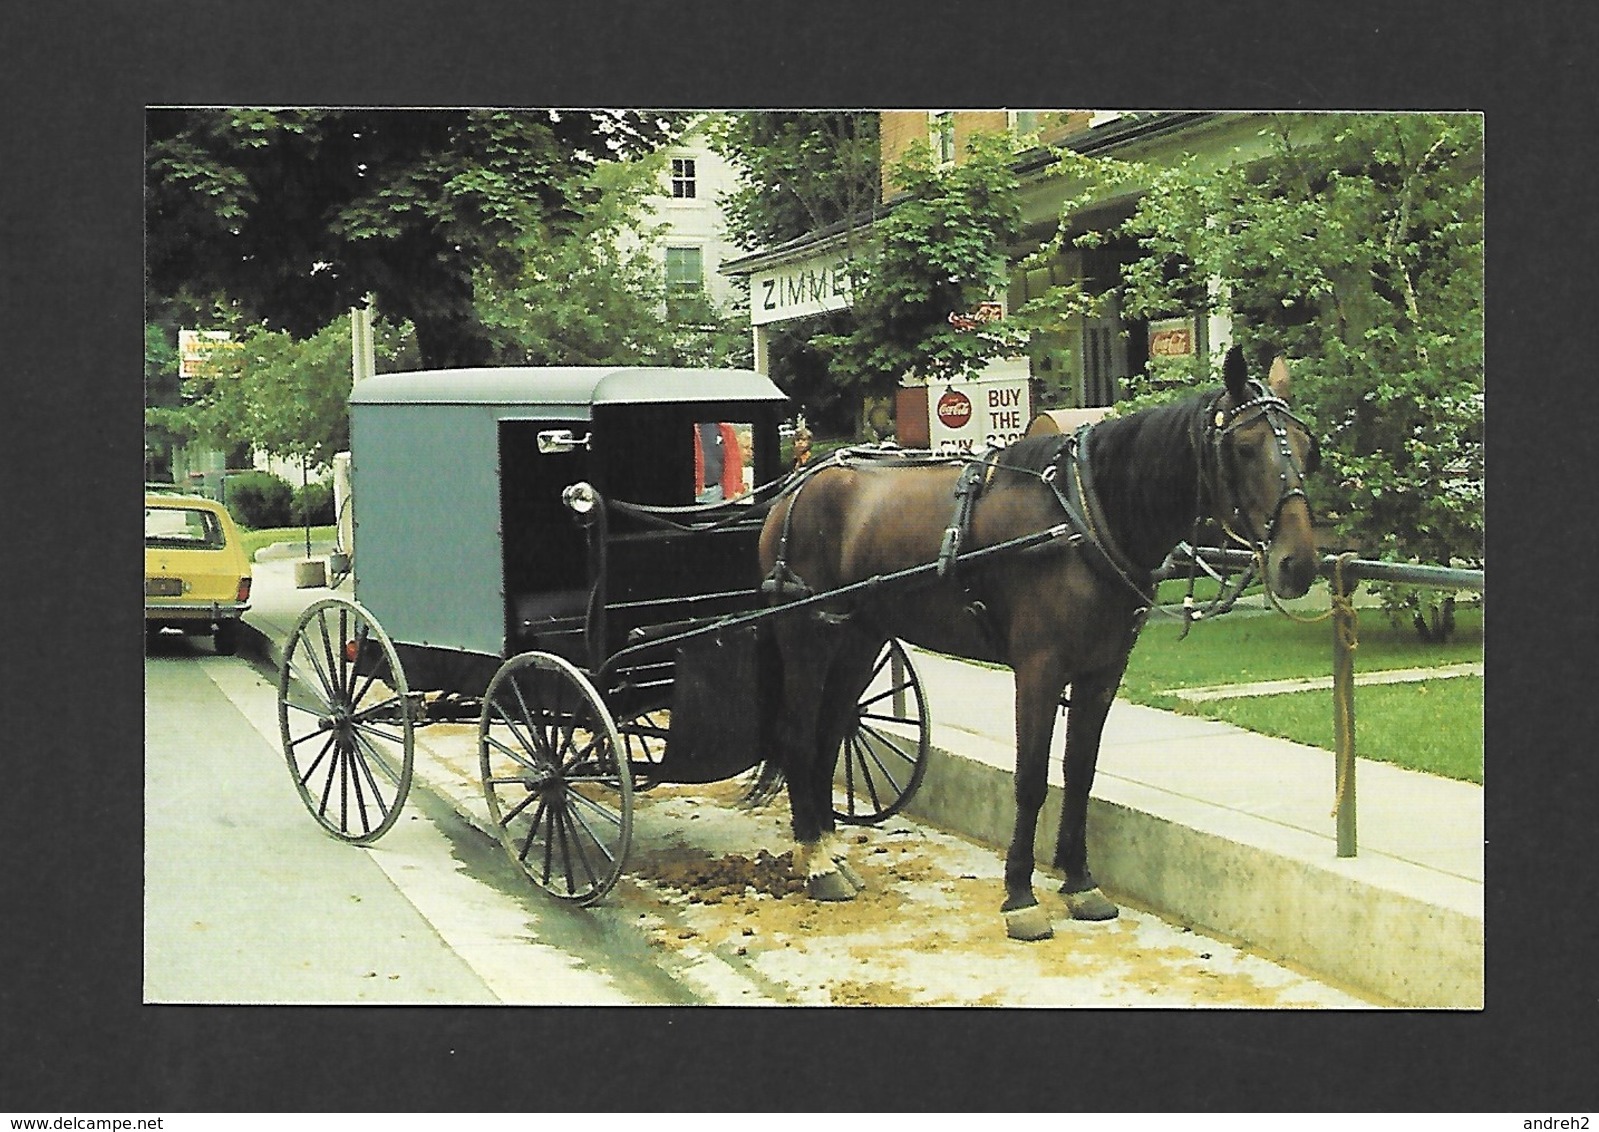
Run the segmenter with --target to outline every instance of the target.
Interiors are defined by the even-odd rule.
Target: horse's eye
[[[1261,450],[1260,444],[1256,442],[1241,442],[1235,445],[1235,450],[1239,458],[1245,460],[1254,460],[1259,457]]]

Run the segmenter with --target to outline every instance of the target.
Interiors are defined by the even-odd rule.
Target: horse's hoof
[[[1012,939],[1027,941],[1034,941],[1051,938],[1054,934],[1051,919],[1041,905],[1035,905],[1004,912],[1007,936]]]
[[[1080,892],[1062,892],[1067,908],[1074,920],[1101,921],[1117,918],[1120,909],[1104,895],[1098,887]]]
[[[834,863],[839,874],[858,892],[864,890],[867,886],[864,880],[845,859],[835,859]]]
[[[848,901],[855,897],[858,889],[843,875],[837,871],[812,875],[807,878],[807,893],[812,900],[823,901]]]

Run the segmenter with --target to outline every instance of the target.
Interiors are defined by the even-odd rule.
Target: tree
[[[185,382],[189,434],[222,447],[240,446],[317,466],[329,464],[334,453],[348,448],[348,397],[351,385],[351,329],[348,313],[303,341],[288,333],[258,326],[238,338],[239,348],[224,352],[203,374]],[[375,319],[373,338],[380,371],[415,368],[419,361],[411,330]]]
[[[1262,358],[1281,349],[1292,358],[1296,402],[1324,433],[1324,471],[1309,484],[1313,506],[1363,551],[1389,560],[1478,565],[1483,558],[1484,258],[1481,118],[1470,114],[1277,115],[1262,135],[1268,151],[1260,159],[1218,171],[1191,163],[1163,170],[1062,153],[1064,171],[1085,179],[1083,194],[1066,203],[1061,226],[1091,196],[1138,186],[1144,190],[1135,213],[1119,231],[1137,240],[1141,254],[1125,269],[1121,300],[1133,318],[1216,310],[1232,314],[1237,338]],[[1391,613],[1412,617],[1424,637],[1445,637],[1451,629],[1452,598],[1431,592],[1379,586]],[[1193,385],[1206,360],[1184,364],[1159,360],[1132,386],[1145,397]],[[1089,297],[1056,295],[1055,304],[1087,303]]]
[[[579,175],[567,194],[592,202],[560,239],[546,239],[535,233],[522,237],[514,247],[520,263],[515,273],[499,281],[485,270],[476,287],[478,313],[495,363],[525,365],[576,364],[652,364],[718,366],[748,362],[748,335],[731,326],[731,316],[714,308],[702,291],[678,292],[669,289],[658,252],[662,226],[650,219],[644,198],[658,192],[664,160],[653,155],[627,162],[605,162]]]
[[[881,197],[878,114],[860,111],[825,112],[749,112],[725,114],[713,118],[708,129],[710,144],[738,169],[740,187],[720,202],[731,238],[746,247],[771,246],[848,221],[868,226],[880,211]]]
[[[484,271],[508,279],[521,270],[516,248],[531,239],[555,239],[574,225],[593,201],[573,192],[577,174],[605,160],[645,152],[671,137],[685,116],[625,111],[171,109],[147,114],[147,290],[157,305],[191,294],[222,294],[240,302],[250,320],[307,339],[371,295],[387,316],[414,324],[423,363],[431,367],[480,364],[489,357],[490,341],[476,313],[474,281]]]
[[[708,126],[709,141],[738,171],[739,189],[720,200],[731,239],[745,247],[770,247],[816,232],[842,228],[849,242],[857,228],[864,236],[882,212],[878,114],[864,111],[812,111],[808,112],[752,112],[717,115]],[[774,377],[805,411],[812,426],[827,434],[845,434],[855,428],[859,398],[849,398],[830,370],[829,357],[814,342],[847,333],[852,323],[847,312],[834,312],[773,326],[768,341],[768,360]],[[849,259],[865,251],[851,242],[845,253]]]
[[[894,172],[905,193],[875,228],[872,251],[852,269],[851,329],[845,334],[817,336],[813,344],[832,355],[835,379],[875,396],[889,395],[908,372],[929,379],[963,377],[989,359],[1017,349],[1020,339],[1009,324],[995,324],[980,332],[956,327],[949,316],[969,313],[1007,286],[1007,247],[1021,236],[1021,218],[1011,140],[1002,134],[975,134],[961,162],[939,166],[926,143],[913,145]]]

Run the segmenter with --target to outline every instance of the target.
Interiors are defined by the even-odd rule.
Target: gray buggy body
[[[543,648],[578,659],[615,650],[637,624],[670,619],[674,611],[658,605],[631,618],[613,618],[608,639],[584,639],[597,583],[613,602],[654,602],[730,588],[755,591],[754,535],[748,530],[673,538],[615,523],[600,555],[561,498],[567,486],[587,481],[604,497],[661,508],[695,503],[695,425],[728,420],[748,426],[750,478],[760,484],[777,473],[777,423],[787,399],[768,378],[752,371],[632,367],[502,367],[382,374],[360,381],[350,398],[356,598],[386,627],[416,685],[477,695],[501,660],[527,648]],[[562,443],[540,445],[539,435],[561,434]]]

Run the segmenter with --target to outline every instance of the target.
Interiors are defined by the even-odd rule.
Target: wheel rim
[[[850,824],[877,823],[899,812],[912,797],[924,776],[930,743],[931,725],[922,684],[908,654],[897,640],[889,640],[880,651],[869,682],[858,703],[856,725],[846,737],[840,751],[843,806],[834,810],[836,820]]]
[[[394,647],[380,625],[360,605],[340,599],[326,599],[306,608],[287,642],[279,682],[279,720],[284,752],[299,795],[314,819],[335,838],[358,844],[372,843],[394,825],[408,793],[414,763],[414,727],[408,705],[409,690]]]
[[[479,730],[480,772],[491,821],[510,858],[536,885],[560,899],[586,905],[603,897],[620,877],[630,845],[632,825],[632,783],[622,741],[613,720],[588,679],[567,661],[549,654],[533,653],[516,657],[502,665],[485,692]]]

